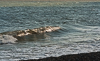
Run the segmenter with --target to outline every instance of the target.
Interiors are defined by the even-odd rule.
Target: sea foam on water
[[[16,43],[16,41],[17,39],[12,36],[8,35],[1,35],[0,38],[0,43]]]

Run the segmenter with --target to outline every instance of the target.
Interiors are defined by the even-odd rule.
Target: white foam
[[[12,36],[8,35],[1,35],[0,38],[0,43],[16,43],[16,41],[17,39]]]

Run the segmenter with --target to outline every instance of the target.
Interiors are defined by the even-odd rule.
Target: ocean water
[[[46,33],[44,38],[40,38],[44,36],[40,36],[32,39],[34,39],[35,40],[30,39],[26,41],[23,40],[23,41],[11,44],[6,44],[0,45],[0,61],[14,61],[21,60],[34,59],[38,59],[53,56],[55,57],[63,55],[74,54],[84,53],[95,52],[100,51],[100,2],[64,2],[60,2],[58,5],[57,2],[50,2],[50,4],[44,4],[44,5],[41,3],[46,3],[44,2],[37,2],[40,3],[42,4],[28,5],[12,6],[11,5],[7,6],[1,6],[0,9],[0,33],[5,32],[19,30],[31,29],[48,26],[57,26],[61,27],[61,30],[49,33]]]

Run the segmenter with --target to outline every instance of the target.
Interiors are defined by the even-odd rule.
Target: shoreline
[[[52,6],[62,6],[67,7],[72,6],[70,7],[75,6],[82,6],[81,3],[85,3],[85,0],[84,2],[80,2],[70,1],[63,2],[65,1],[17,1],[13,0],[15,1],[0,1],[0,7],[10,7],[23,6],[30,6],[41,7],[45,7],[49,6],[47,7]],[[92,2],[91,0],[90,3]],[[94,0],[94,2],[95,2],[95,1]],[[86,1],[86,3],[87,3],[87,2]]]
[[[100,52],[93,52],[89,53],[85,53],[75,54],[68,55],[64,55],[57,57],[50,57],[39,59],[35,59],[21,60],[18,61],[100,61]]]

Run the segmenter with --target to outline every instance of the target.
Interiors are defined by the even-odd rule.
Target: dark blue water
[[[58,56],[66,54],[71,54],[84,53],[100,51],[100,15],[100,2],[79,2],[73,4],[69,6],[64,4],[65,5],[59,6],[61,5],[55,6],[37,6],[39,7],[33,6],[20,6],[4,7],[0,7],[0,33],[10,31],[21,30],[38,28],[42,26],[44,27],[47,26],[59,26],[63,29],[58,31],[46,34],[46,38],[44,39],[35,39],[35,41],[31,41],[21,42],[13,44],[5,44],[0,46],[0,60],[5,61],[11,61],[23,59],[37,59],[45,57],[54,56]],[[75,4],[75,7],[74,5]]]

